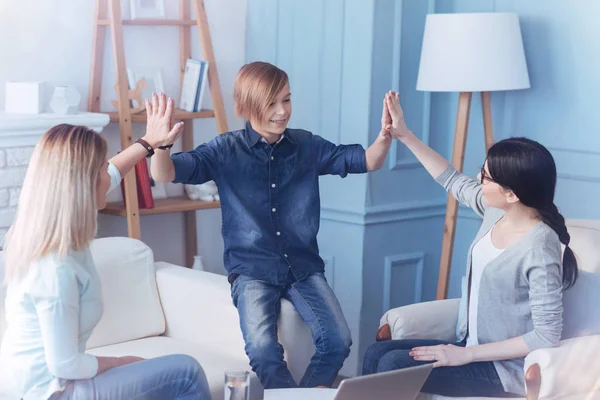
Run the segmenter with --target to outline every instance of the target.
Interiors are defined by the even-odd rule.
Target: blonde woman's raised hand
[[[145,99],[147,118],[147,123],[146,134],[143,138],[155,149],[160,146],[165,146],[173,144],[183,132],[184,124],[182,121],[174,125],[174,114],[175,110],[173,98],[168,97],[163,93],[157,94],[153,93],[151,100]]]

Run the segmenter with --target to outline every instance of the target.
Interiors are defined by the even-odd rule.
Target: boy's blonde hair
[[[263,62],[254,62],[244,65],[239,71],[234,84],[234,97],[235,111],[236,115],[250,121],[250,120],[261,121],[267,108],[277,95],[288,83],[288,76],[286,72],[279,68],[269,63]]]
[[[49,129],[36,145],[30,161],[22,188],[14,222],[6,235],[4,244],[6,273],[5,284],[17,281],[25,277],[30,267],[31,263],[53,252],[57,253],[59,257],[64,256],[71,250],[76,251],[83,250],[95,236],[97,212],[96,191],[99,173],[106,160],[107,146],[105,139],[87,127],[62,124]]]

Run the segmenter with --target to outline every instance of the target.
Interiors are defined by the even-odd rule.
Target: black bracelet
[[[165,150],[169,149],[173,147],[173,144],[169,144],[169,145],[162,146],[158,146],[158,149]]]

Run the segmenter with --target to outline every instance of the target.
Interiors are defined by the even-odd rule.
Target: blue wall
[[[567,218],[600,218],[593,199],[600,198],[600,139],[595,132],[600,124],[600,102],[594,100],[600,80],[595,78],[600,70],[600,50],[596,44],[600,36],[596,15],[600,13],[600,2],[585,0],[570,2],[558,0],[304,0],[248,0],[247,60],[267,60],[286,70],[290,76],[294,110],[290,126],[305,128],[334,142],[370,144],[378,134],[383,94],[389,89],[400,90],[408,125],[425,141],[449,159],[451,152],[457,102],[457,94],[419,92],[415,90],[425,16],[432,12],[468,12],[513,11],[519,13],[532,89],[492,95],[493,126],[496,140],[512,136],[529,136],[551,148],[559,169],[557,203]],[[342,374],[355,375],[366,347],[373,342],[380,316],[387,308],[435,299],[445,207],[445,194],[402,145],[394,145],[383,169],[375,173],[345,178],[326,177],[321,180],[322,218],[319,240],[322,255],[327,263],[327,276],[341,303],[353,333],[355,345]],[[466,251],[481,221],[469,210],[460,209],[449,296],[458,298],[460,277],[464,274]],[[480,98],[474,94],[465,164],[465,172],[475,175],[485,160]]]

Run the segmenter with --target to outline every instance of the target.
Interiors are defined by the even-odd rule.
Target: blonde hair
[[[97,133],[83,126],[75,126],[62,124],[49,129],[37,144],[32,155],[22,188],[14,222],[6,235],[4,244],[6,273],[5,282],[9,284],[25,277],[32,262],[36,261],[52,252],[56,252],[60,258],[70,251],[79,251],[86,247],[96,234],[97,205],[96,200],[96,189],[99,172],[106,160],[107,148],[106,141]]]
[[[234,85],[234,98],[235,112],[238,117],[242,117],[249,121],[252,120],[261,121],[267,108],[277,95],[285,86],[289,82],[287,73],[281,69],[269,63],[263,62],[253,62],[243,66],[238,73]]]

